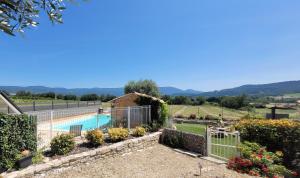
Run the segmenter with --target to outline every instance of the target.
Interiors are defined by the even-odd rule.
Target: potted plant
[[[6,171],[7,171],[7,169],[1,166],[0,167],[0,174]]]
[[[25,150],[23,151],[17,156],[17,160],[16,164],[18,168],[25,168],[31,165],[32,164],[32,160],[33,156],[29,150]]]

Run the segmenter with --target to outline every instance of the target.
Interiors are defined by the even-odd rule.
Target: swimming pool
[[[62,123],[54,124],[54,130],[63,131],[69,131],[71,125],[83,125],[82,130],[83,131],[91,130],[107,124],[111,121],[111,116],[109,115],[92,115],[90,116],[89,116],[72,120]],[[97,119],[98,121],[98,127],[97,124]]]

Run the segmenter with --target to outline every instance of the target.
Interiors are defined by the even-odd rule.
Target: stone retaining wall
[[[60,158],[61,159],[52,160],[46,163],[31,166],[25,169],[18,171],[13,172],[6,174],[0,174],[6,178],[25,177],[34,175],[43,174],[56,169],[64,168],[73,166],[84,163],[90,162],[97,159],[104,159],[108,157],[113,157],[119,155],[146,148],[158,143],[159,137],[160,139],[161,132],[157,132],[146,136],[132,139],[117,143],[107,146],[102,147],[89,151]]]
[[[171,129],[164,129],[164,130],[161,136],[160,141],[162,143],[175,148],[179,148],[198,153],[205,156],[207,155],[206,140],[205,136],[188,133]],[[171,144],[170,146],[170,142],[172,142]]]

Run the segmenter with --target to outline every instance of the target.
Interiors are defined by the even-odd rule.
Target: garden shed
[[[112,110],[113,112],[114,108],[119,108],[117,113],[112,112],[112,118],[123,118],[128,117],[125,115],[129,112],[120,112],[120,108],[124,108],[124,110],[129,107],[133,108],[141,106],[150,107],[150,111],[149,116],[150,114],[150,118],[147,122],[147,124],[151,125],[154,123],[152,122],[159,124],[160,126],[164,124],[166,119],[167,119],[167,106],[164,101],[158,98],[148,95],[136,92],[132,93],[131,93],[121,96],[110,101]]]

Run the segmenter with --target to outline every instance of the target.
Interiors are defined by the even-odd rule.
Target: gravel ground
[[[79,165],[75,167],[56,170],[46,175],[41,175],[34,177],[37,178],[43,177],[52,178],[99,178],[105,177],[128,178],[140,178],[138,177],[147,178],[187,178],[191,177],[212,178],[220,177],[221,178],[246,178],[250,176],[246,175],[242,175],[230,170],[226,169],[225,165],[218,165],[208,161],[197,158],[193,158],[177,152],[170,148],[158,144],[153,147],[147,148],[147,149],[124,155],[112,158],[108,158],[103,160],[97,160],[87,164]],[[203,166],[201,176],[199,176],[199,163]]]

